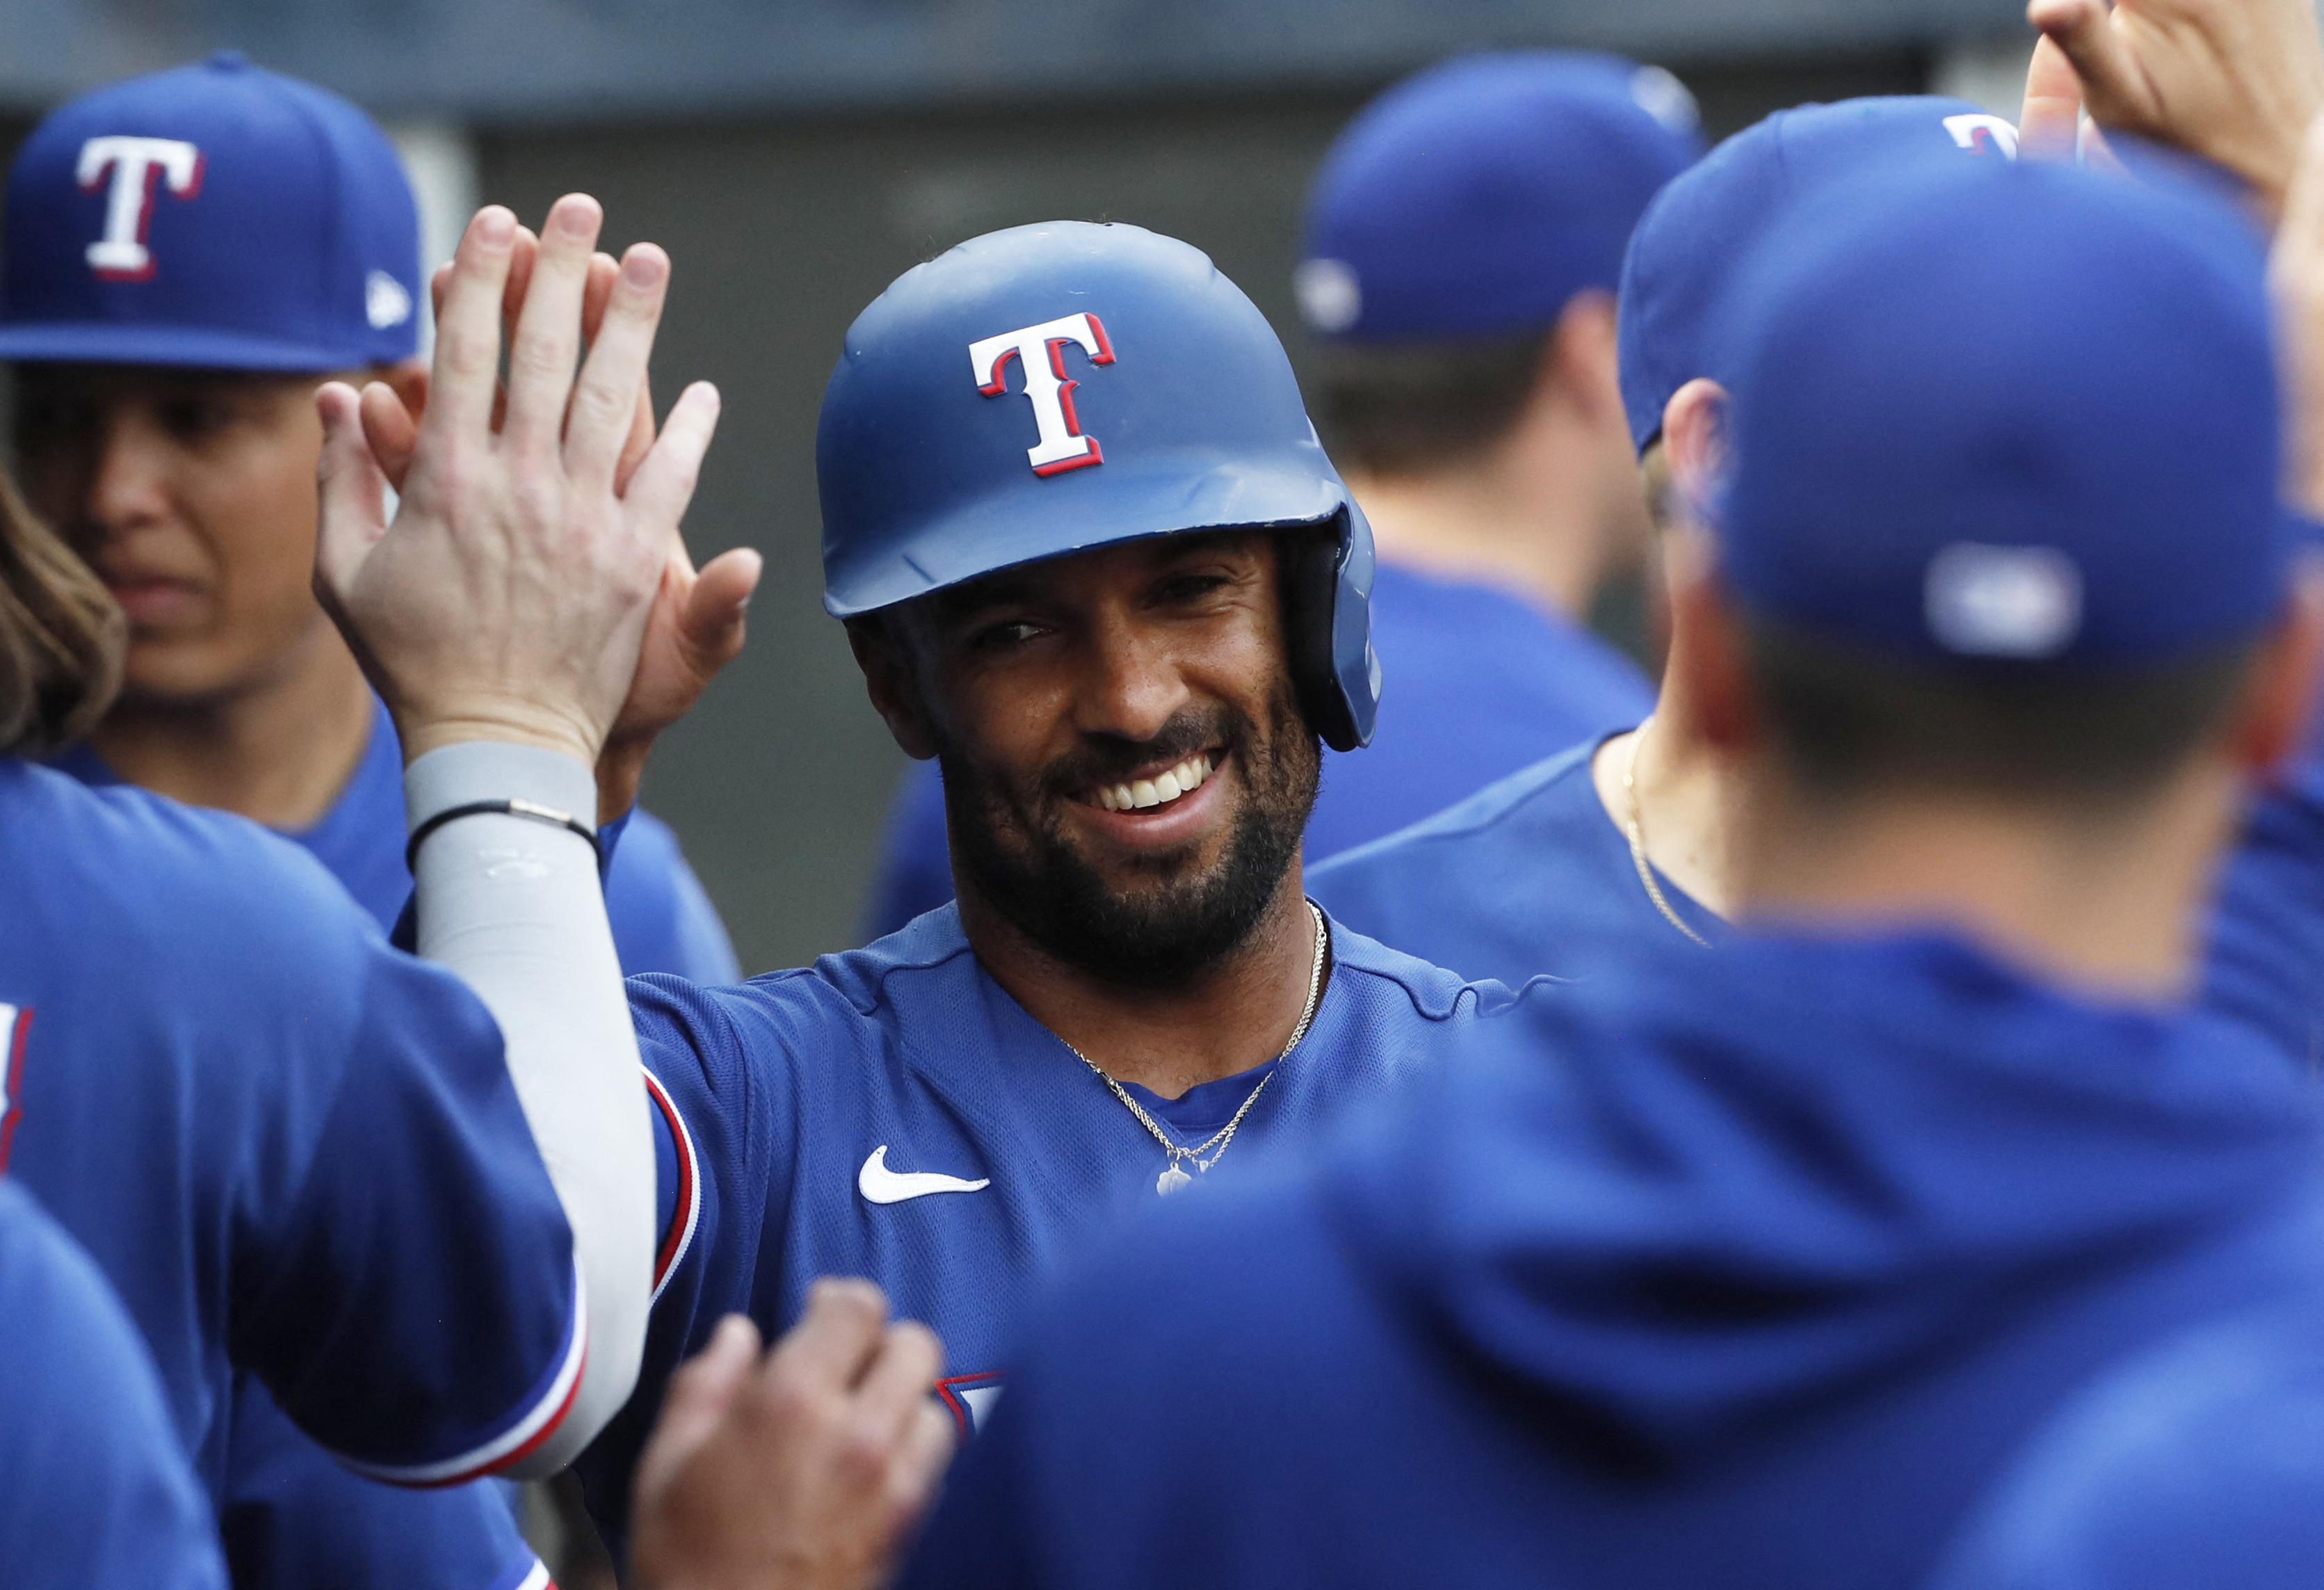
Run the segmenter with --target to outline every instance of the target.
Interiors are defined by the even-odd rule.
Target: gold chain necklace
[[[1176,1143],[1120,1084],[1062,1037],[1059,1040],[1085,1065],[1163,1148],[1169,1159],[1157,1183],[1157,1193],[1168,1196],[1194,1180],[1182,1165],[1191,1162],[1196,1173],[1204,1173],[1223,1155],[1238,1129],[1274,1076],[1273,1070],[1251,1091],[1227,1125],[1192,1150]],[[1304,1039],[1318,1009],[1329,941],[1323,915],[1312,901],[1306,901],[1315,929],[1309,989],[1303,1014],[1288,1042],[1274,1061],[1277,1067]]]
[[[1657,883],[1645,849],[1640,801],[1634,777],[1639,749],[1653,721],[1651,715],[1633,731],[1623,771],[1622,784],[1627,804],[1626,831],[1631,857],[1646,892],[1663,916],[1685,937],[1704,948],[1712,948],[1711,942],[1688,924],[1674,909]]]

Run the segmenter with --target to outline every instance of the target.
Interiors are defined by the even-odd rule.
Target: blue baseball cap
[[[1360,113],[1329,151],[1312,190],[1295,283],[1305,322],[1321,336],[1352,342],[1471,337],[1525,332],[1550,326],[1577,291],[1616,287],[1628,236],[1655,192],[1702,153],[1694,101],[1669,72],[1600,54],[1528,51],[1471,56],[1443,63],[1392,87]]]
[[[1688,381],[1706,376],[1728,383],[1706,338],[1712,309],[1756,239],[1784,206],[1854,180],[1877,162],[1921,153],[1972,157],[1997,167],[2015,158],[2015,126],[1962,100],[1932,97],[1886,97],[1800,106],[1777,113],[1721,143],[1708,157],[1660,190],[1634,232],[1621,274],[1618,337],[1620,385],[1634,441],[1641,453],[1660,435],[1667,402]]]
[[[224,52],[200,63],[113,84],[74,99],[47,116],[20,150],[9,179],[0,256],[0,358],[311,372],[395,362],[416,354],[420,281],[416,205],[392,145],[367,115],[336,96]]]
[[[1908,659],[2117,668],[2155,665],[2254,637],[2280,615],[2301,523],[2279,501],[2279,391],[2261,244],[2239,212],[2209,196],[2040,163],[1991,172],[1919,161],[1784,212],[1742,272],[1719,317],[1734,327],[1733,473],[1719,518],[1723,573],[1743,607],[1802,631]]]

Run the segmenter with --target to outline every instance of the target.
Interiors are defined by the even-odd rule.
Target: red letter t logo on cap
[[[189,199],[199,191],[204,160],[196,146],[182,141],[115,134],[88,139],[80,151],[76,175],[82,189],[94,191],[110,168],[112,178],[107,199],[104,236],[85,251],[88,263],[97,276],[108,280],[140,281],[151,278],[156,266],[145,242],[156,200],[156,181],[165,180],[171,194]]]
[[[1047,476],[1103,461],[1098,440],[1081,433],[1071,395],[1079,383],[1065,378],[1062,347],[1069,341],[1081,347],[1093,365],[1110,365],[1115,357],[1102,327],[1095,314],[1081,313],[976,341],[970,346],[973,377],[984,396],[1004,395],[1007,362],[1017,357],[1025,373],[1024,395],[1033,402],[1039,440],[1027,454],[1036,475]]]

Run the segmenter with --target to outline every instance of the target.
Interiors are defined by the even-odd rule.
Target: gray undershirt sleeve
[[[536,818],[487,813],[456,818],[429,836],[414,860],[419,954],[455,972],[476,993],[500,1026],[514,1089],[568,1221],[583,1284],[588,1336],[583,1379],[571,1410],[549,1441],[510,1474],[532,1478],[566,1466],[629,1399],[644,1345],[654,1243],[655,1160],[641,1061],[592,846],[578,835]],[[413,827],[454,806],[513,798],[568,812],[594,828],[597,798],[593,772],[574,758],[539,748],[481,740],[439,748],[406,769],[407,806]]]

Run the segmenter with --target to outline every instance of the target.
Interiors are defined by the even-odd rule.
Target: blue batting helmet
[[[1309,721],[1333,749],[1351,750],[1370,741],[1380,679],[1369,633],[1374,553],[1370,530],[1320,445],[1279,341],[1260,312],[1198,249],[1132,226],[1051,221],[979,236],[904,274],[855,319],[826,391],[816,439],[827,611],[845,619],[1010,567],[1130,540],[1205,529],[1333,527],[1286,564],[1293,670]]]

